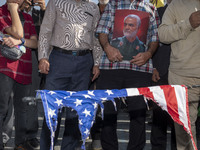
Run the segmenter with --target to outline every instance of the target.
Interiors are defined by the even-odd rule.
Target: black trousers
[[[98,80],[97,85],[97,89],[113,89],[134,88],[145,87],[150,86],[151,80],[151,76],[153,76],[149,73],[139,72],[138,71],[126,70],[119,69],[117,70],[101,70],[101,74]],[[127,97],[126,100],[130,117],[129,140],[127,150],[141,150],[144,148],[146,139],[145,134],[145,123],[146,109],[146,105],[143,96],[137,96],[133,97]],[[101,142],[103,150],[118,150],[118,143],[116,130],[117,124],[117,111],[115,111],[114,107],[112,103],[113,102],[105,102],[104,105],[104,118],[102,127],[101,138]],[[120,106],[121,101],[117,99],[116,102],[117,106]]]
[[[167,112],[164,111],[158,106],[154,103],[153,108],[153,117],[151,133],[151,140],[152,150],[166,150],[167,146],[167,128],[170,127],[171,127],[171,150],[176,150],[176,140],[175,135],[174,122]],[[168,85],[168,78],[167,73],[164,77],[163,75],[160,80],[156,83],[152,83],[152,85]]]

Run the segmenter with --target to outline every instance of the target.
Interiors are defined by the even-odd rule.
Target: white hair
[[[132,14],[130,14],[124,18],[124,23],[126,19],[129,18],[133,18],[137,20],[137,27],[139,28],[141,24],[141,20],[139,16]]]

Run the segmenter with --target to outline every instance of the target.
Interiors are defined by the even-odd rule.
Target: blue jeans
[[[76,91],[87,90],[88,88],[89,83],[90,79],[90,74],[93,64],[93,62],[92,55],[89,53],[83,56],[75,56],[67,54],[65,54],[55,50],[53,50],[51,54],[49,59],[50,65],[50,70],[47,76],[46,77],[46,82],[45,89],[52,90],[61,90]],[[71,109],[67,107],[66,111],[65,130],[63,136],[62,144],[61,146],[61,150],[74,150],[78,145],[80,138],[80,132],[78,126],[78,117],[75,111],[71,111]],[[41,134],[40,143],[40,149],[43,150],[49,150],[50,148],[50,131],[47,126],[45,120],[44,120]],[[61,116],[58,119],[58,125],[57,127],[55,140],[56,140],[59,130]]]
[[[31,85],[25,85],[17,83],[16,81],[9,77],[1,73],[0,74],[0,117],[0,149],[1,149],[3,144],[1,143],[3,142],[2,137],[2,130],[3,122],[6,116],[6,114],[8,110],[8,104],[12,91],[14,94],[13,101],[14,105],[15,123],[15,144],[18,145],[24,142],[25,142],[26,138],[26,106],[27,104],[23,102],[22,103],[22,98],[27,96],[30,94],[30,90],[29,86]]]

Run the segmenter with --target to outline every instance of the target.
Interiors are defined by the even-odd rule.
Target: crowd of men
[[[38,130],[38,126],[37,105],[33,106],[29,106],[21,100],[34,99],[36,89],[75,91],[88,90],[90,83],[95,82],[95,89],[117,89],[146,87],[154,85],[176,84],[179,85],[200,85],[200,41],[200,0],[167,0],[165,7],[157,9],[154,5],[143,0],[100,0],[98,5],[92,2],[85,0],[49,0],[47,7],[44,0],[7,0],[5,4],[0,7],[0,31],[10,36],[3,37],[2,45],[6,45],[9,47],[14,47],[18,45],[26,47],[26,52],[20,59],[13,61],[0,54],[0,150],[4,150],[5,145],[11,136],[13,124],[15,125],[15,150],[32,150],[40,146],[40,150],[49,150],[51,142],[50,133],[44,118],[40,139],[40,143],[36,138]],[[146,142],[145,129],[145,123],[147,107],[143,96],[127,97],[123,102],[121,99],[115,99],[117,111],[112,102],[108,101],[104,103],[104,119],[94,124],[92,135],[99,134],[92,140],[95,142],[100,141],[102,142],[92,145],[94,150],[118,150],[117,125],[117,119],[118,111],[124,102],[130,118],[129,139],[127,150],[143,150]],[[190,137],[180,124],[174,123],[168,114],[155,104],[153,104],[153,119],[151,137],[152,150],[166,150],[166,136],[168,124],[172,129],[171,144],[171,149],[184,150],[194,150],[194,146]],[[54,143],[56,143],[59,133],[62,113],[65,113],[65,118],[64,131],[62,139],[61,150],[81,150],[81,137],[78,124],[78,114],[70,108],[64,108],[59,114],[57,129],[55,135]],[[196,128],[195,123],[197,119],[200,92],[200,88],[192,88],[188,90],[188,102],[192,133],[196,144]],[[121,10],[126,10],[131,13],[123,17],[122,28],[123,37],[114,38],[115,26],[117,20],[116,15]],[[141,14],[148,14],[148,22],[146,28],[146,36],[145,40],[140,38],[140,34],[145,31],[142,28],[144,23]],[[39,6],[41,10],[35,10],[33,6]]]

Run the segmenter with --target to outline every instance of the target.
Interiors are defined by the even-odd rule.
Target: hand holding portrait
[[[122,61],[123,57],[118,49],[117,49],[113,47],[109,44],[104,48],[104,52],[105,51],[107,56],[109,60],[109,61],[114,62],[118,61]]]
[[[150,52],[146,51],[147,52],[140,53],[135,56],[133,56],[133,59],[129,62],[134,64],[140,66],[141,66],[145,64],[151,57],[152,56]]]

